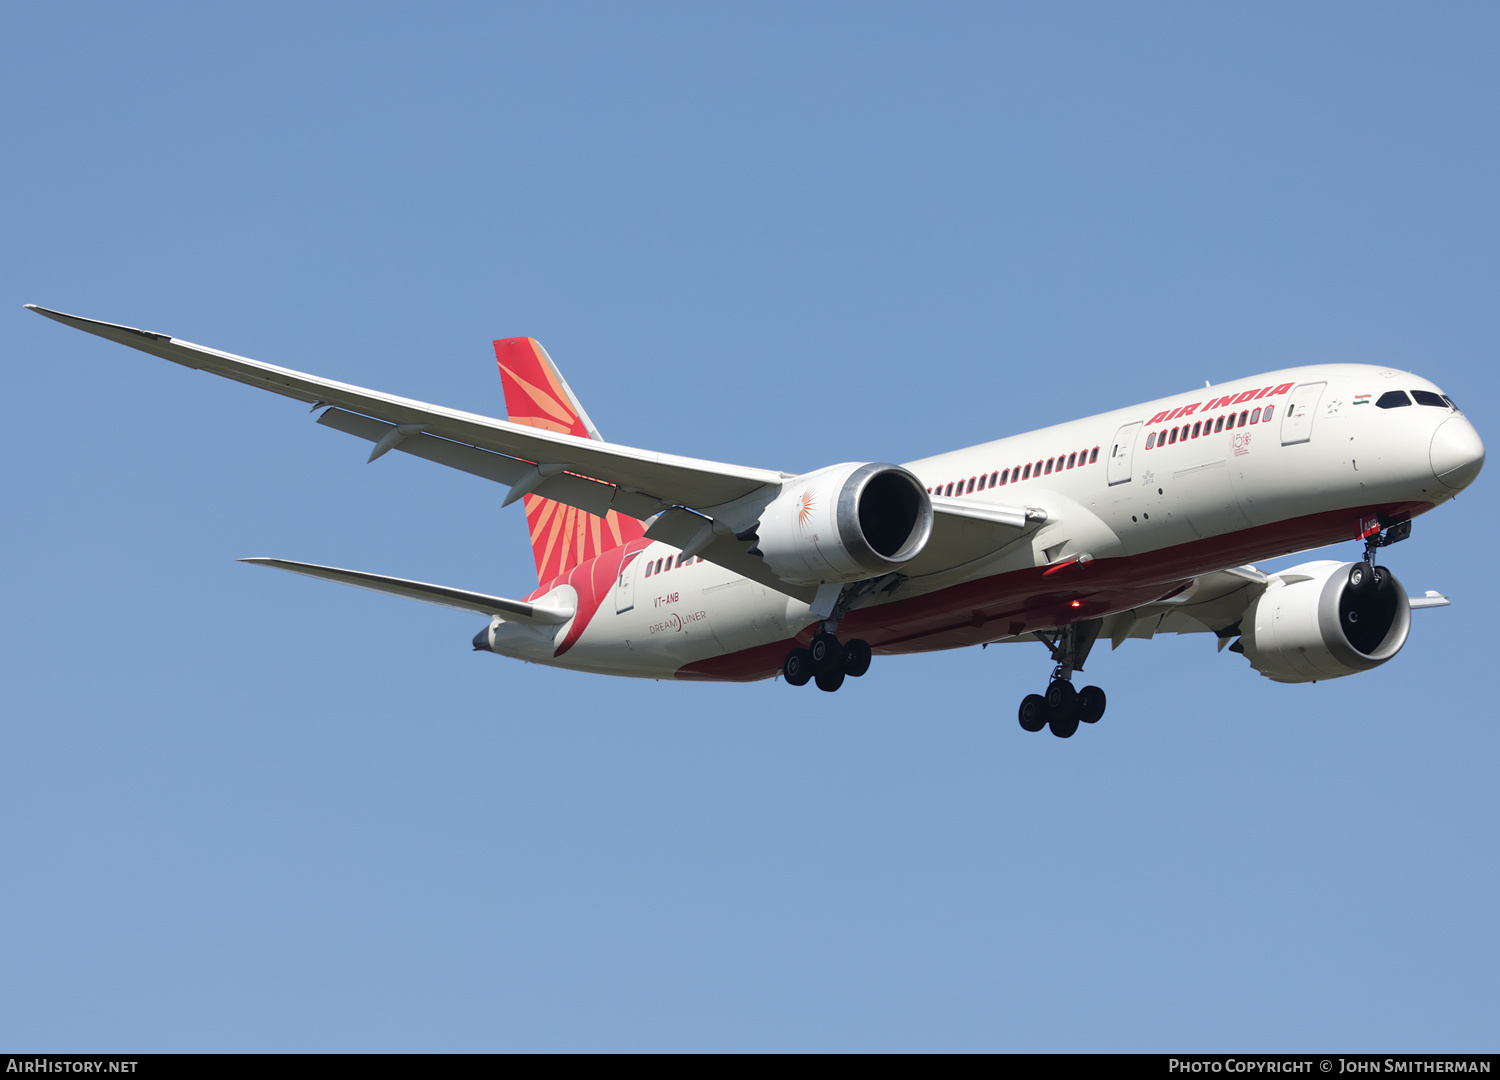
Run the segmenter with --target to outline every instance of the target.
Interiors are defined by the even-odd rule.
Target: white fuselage
[[[1084,617],[1125,610],[1161,589],[1209,571],[1357,537],[1382,515],[1386,525],[1432,509],[1472,481],[1483,461],[1483,446],[1469,421],[1430,382],[1409,374],[1359,364],[1288,369],[1198,390],[912,462],[906,466],[934,494],[1006,506],[1041,506],[1049,519],[1042,527],[955,570],[911,576],[848,616],[847,623],[880,652],[920,651],[1009,638],[1069,622],[1068,609],[1037,602],[1038,570],[1081,557],[1090,568],[1087,580],[1057,580],[1054,591]],[[495,620],[488,637],[491,650],[525,660],[603,673],[659,678],[761,678],[775,675],[787,646],[818,623],[809,605],[701,559],[675,566],[679,551],[663,544],[639,540],[602,580],[584,570],[533,594],[538,599],[578,606],[574,621],[557,627],[531,627]],[[1427,402],[1382,408],[1376,403],[1390,391],[1421,392]]]

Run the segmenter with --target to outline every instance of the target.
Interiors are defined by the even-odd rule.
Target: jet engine
[[[1405,589],[1388,569],[1363,563],[1318,561],[1291,568],[1275,576],[1267,588],[1245,614],[1240,647],[1255,670],[1277,682],[1294,683],[1329,679],[1371,670],[1395,656],[1405,644],[1410,630],[1410,607]]]
[[[781,493],[764,511],[756,528],[757,540],[755,548],[772,572],[789,583],[810,585],[861,580],[896,570],[921,552],[932,532],[933,513],[929,496],[915,476],[901,467],[882,463],[846,463],[809,473],[783,484]]]

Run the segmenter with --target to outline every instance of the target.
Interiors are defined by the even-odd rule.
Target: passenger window
[[[1195,422],[1192,429],[1191,436],[1193,438],[1197,438],[1201,433],[1201,422]]]
[[[1169,444],[1176,444],[1178,433],[1178,429],[1174,427],[1169,434],[1168,440]]]
[[[1074,453],[1069,455],[1067,466],[1068,469],[1072,469],[1076,463],[1076,453]]]
[[[949,483],[946,488],[945,492],[945,496],[951,497],[953,493],[953,484]]]
[[[649,562],[645,566],[645,571],[644,576],[649,578],[652,574],[653,570],[653,564]]]
[[[975,478],[971,477],[968,482],[966,491],[971,494],[975,489],[975,485],[976,481]]]
[[[1265,422],[1270,422],[1274,411],[1274,406],[1266,406],[1263,415],[1262,420]]]
[[[1242,427],[1247,425],[1248,410],[1244,410],[1239,414],[1238,421],[1238,426]]]
[[[1441,396],[1432,392],[1420,390],[1412,391],[1412,395],[1419,405],[1434,406],[1444,408],[1448,407]]]
[[[1236,425],[1235,415],[1231,413],[1227,415],[1226,425],[1226,429],[1233,429]]]
[[[1008,481],[1009,470],[1007,469],[1001,471],[999,478],[999,484],[1004,487]],[[992,487],[993,483],[993,476],[992,479]]]
[[[1100,447],[1097,446],[1090,451],[1090,464],[1097,462]]]
[[[1153,448],[1156,440],[1156,433],[1151,433],[1148,437],[1146,445],[1146,449],[1148,450]]]
[[[1028,463],[1025,467],[1023,474],[1022,479],[1028,479],[1030,478],[1032,466]]]
[[[1217,432],[1222,431],[1224,426],[1224,417],[1220,415],[1213,424],[1212,431]]]
[[[1261,408],[1256,408],[1252,413],[1250,418],[1250,422],[1252,425],[1260,422]]]
[[[989,479],[989,487],[992,488],[996,487],[1000,477],[999,471],[992,473]]]
[[[1045,474],[1049,475],[1053,470],[1054,459],[1049,458],[1046,462]]]
[[[1404,391],[1394,390],[1385,393],[1376,402],[1377,408],[1386,409],[1410,406],[1411,402]]]

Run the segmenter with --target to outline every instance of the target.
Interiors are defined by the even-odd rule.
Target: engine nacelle
[[[825,468],[784,483],[780,495],[765,509],[757,526],[757,548],[769,569],[785,582],[810,585],[861,580],[896,570],[920,553],[932,533],[933,515],[930,498],[915,476],[901,467],[881,463],[848,463]]]
[[[1396,655],[1406,642],[1410,627],[1410,607],[1405,589],[1388,569],[1381,567],[1358,587],[1351,583],[1350,571],[1360,564],[1319,561],[1293,567],[1278,574],[1244,616],[1241,643],[1244,654],[1257,671],[1277,682],[1296,683],[1335,678],[1374,669]]]

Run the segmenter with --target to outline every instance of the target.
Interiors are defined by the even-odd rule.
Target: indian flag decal
[[[1372,394],[1366,393],[1364,394],[1356,395],[1353,400],[1353,405],[1359,405],[1368,404]]]

